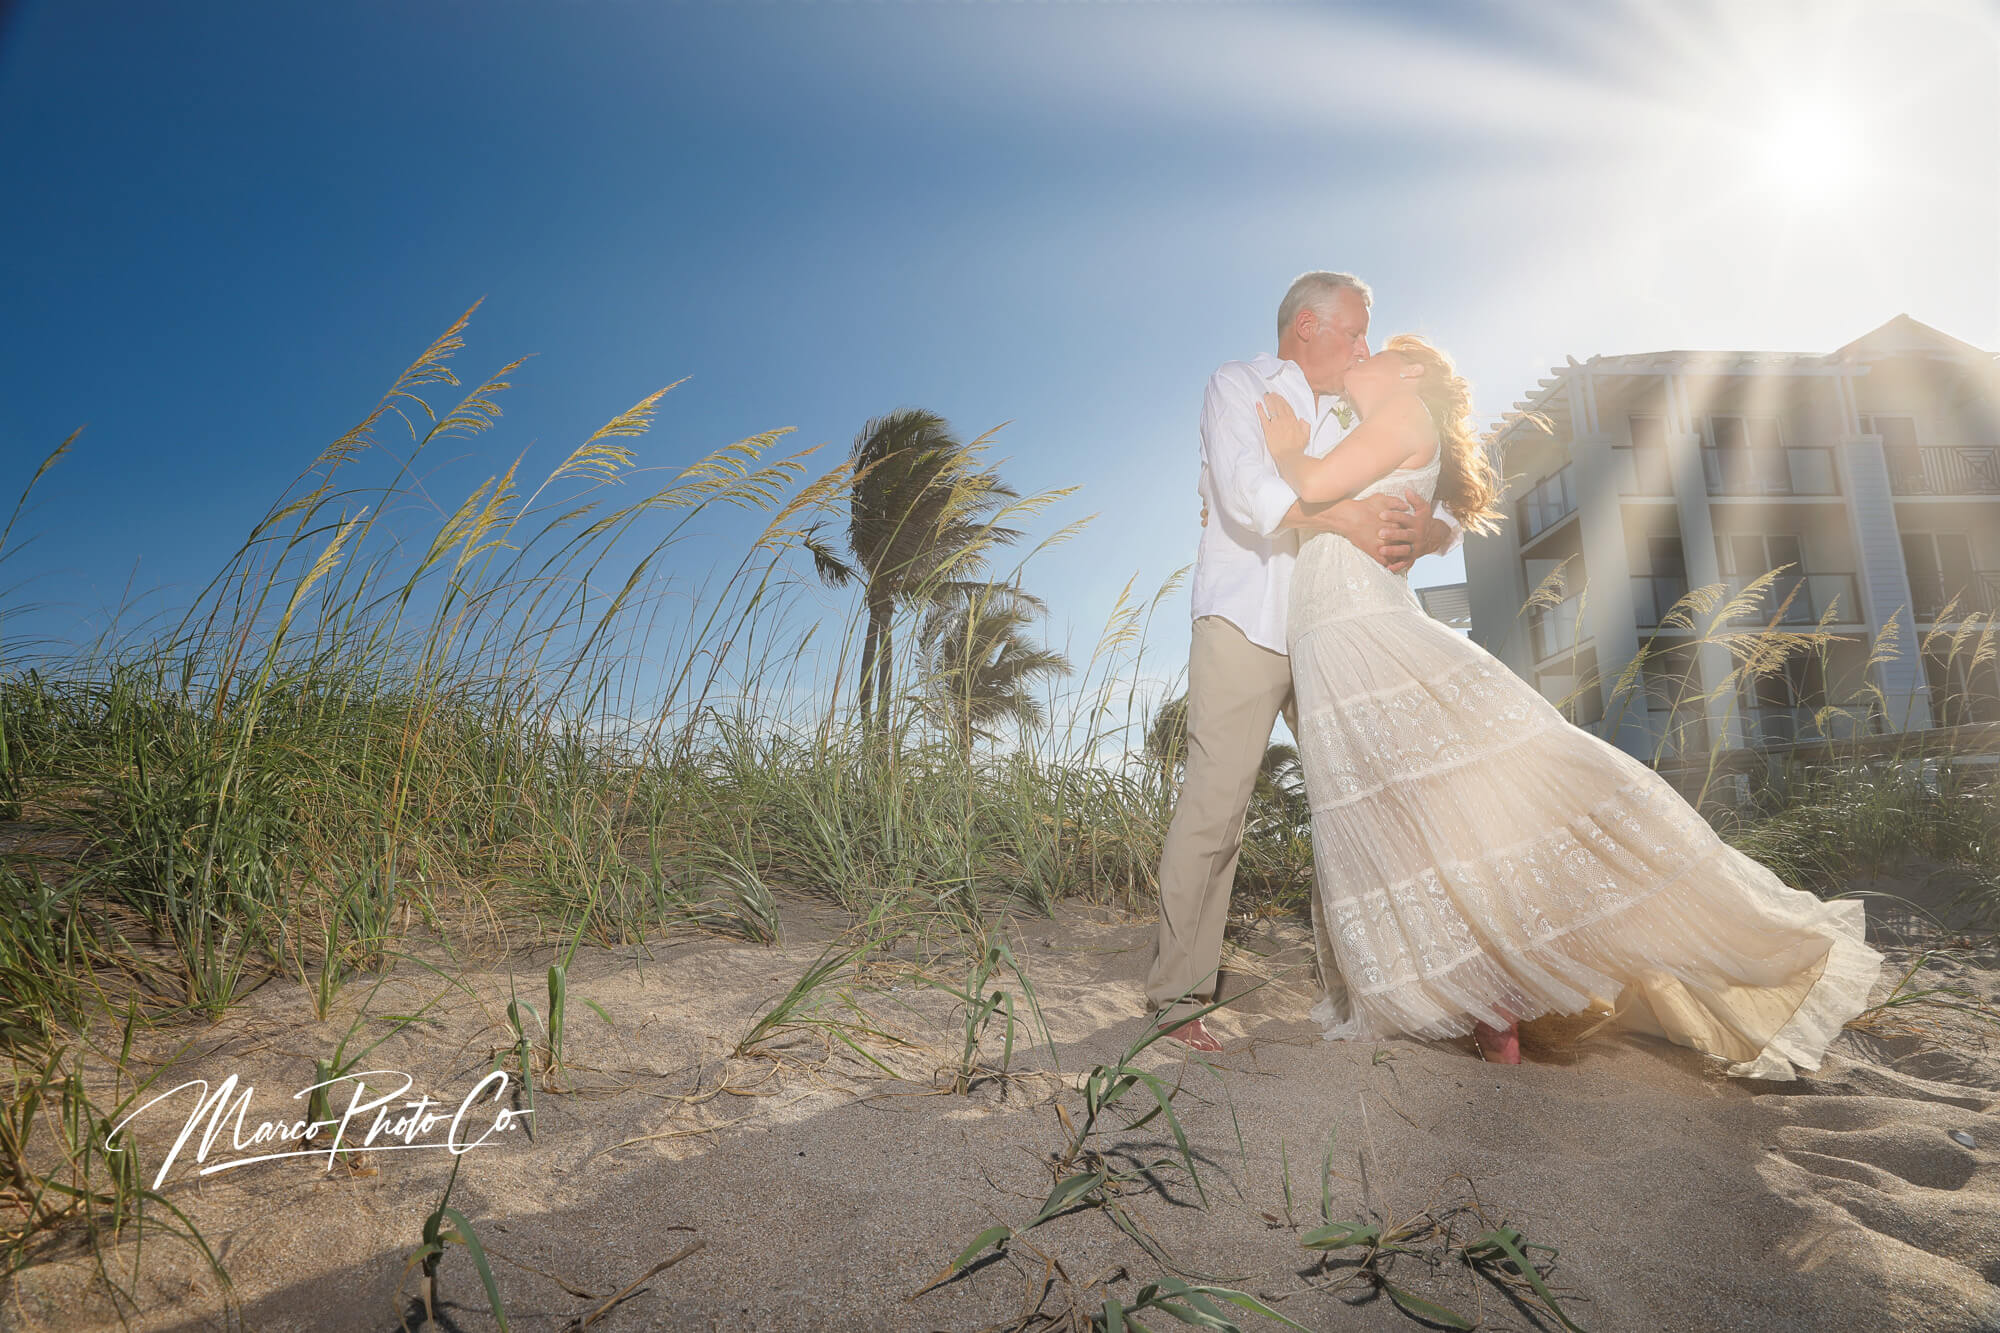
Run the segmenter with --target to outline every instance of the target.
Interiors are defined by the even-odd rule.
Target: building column
[[[1518,528],[1509,515],[1495,534],[1477,536],[1467,535],[1463,548],[1469,602],[1473,615],[1472,638],[1522,679],[1533,684],[1535,676],[1529,619],[1523,612],[1529,593],[1525,583]]]
[[[1883,694],[1884,724],[1890,731],[1927,730],[1932,724],[1929,690],[1912,609],[1913,603],[1881,436],[1856,434],[1846,437],[1840,450],[1841,478],[1858,558],[1860,590],[1871,637],[1887,624],[1894,623],[1897,653],[1874,666],[1874,684]]]
[[[1862,432],[1853,372],[1849,370],[1832,377],[1838,408],[1846,433],[1835,455],[1858,559],[1857,581],[1871,640],[1886,624],[1895,624],[1898,654],[1875,665],[1872,683],[1883,695],[1886,727],[1893,731],[1930,729],[1933,720],[1927,680],[1913,614],[1913,601],[1881,436]]]
[[[1591,369],[1571,363],[1568,388],[1574,426],[1571,455],[1581,550],[1587,578],[1584,613],[1596,651],[1598,676],[1607,720],[1616,726],[1605,738],[1636,757],[1650,759],[1653,747],[1642,699],[1613,700],[1610,691],[1639,650],[1630,560],[1623,518],[1619,473],[1612,450],[1613,440],[1599,428]]]
[[[1719,584],[1723,581],[1704,464],[1701,433],[1688,408],[1680,374],[1666,375],[1666,440],[1689,589]],[[1740,700],[1721,689],[1734,667],[1728,650],[1720,644],[1704,641],[1695,649],[1696,664],[1710,744],[1720,741],[1725,748],[1740,748],[1746,741]],[[1705,628],[1697,617],[1696,631]]]

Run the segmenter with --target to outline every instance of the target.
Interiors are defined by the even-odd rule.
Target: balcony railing
[[[1813,707],[1764,705],[1744,709],[1742,723],[1748,741],[1753,744],[1789,743],[1804,740],[1822,739],[1816,721],[1817,710]]]
[[[1831,609],[1837,623],[1855,623],[1861,619],[1855,577],[1851,574],[1807,573],[1787,569],[1765,588],[1742,620],[1768,622],[1782,610],[1779,623],[1787,626],[1815,624]],[[1727,576],[1728,592],[1732,598],[1755,580],[1745,576]]]
[[[1976,616],[2000,615],[2000,572],[1981,571],[1974,573],[1966,585],[1957,589],[1943,588],[1941,579],[1926,577],[1913,569],[1912,594],[1914,618],[1919,623],[1936,624],[1950,606],[1951,623],[1958,623]]]
[[[1894,447],[1886,451],[1892,492],[1898,496],[2000,495],[2000,447],[1989,446]]]
[[[1875,729],[1875,720],[1869,711],[1840,707],[1830,708],[1821,716],[1821,706],[1809,704],[1779,705],[1753,703],[1743,708],[1740,717],[1746,741],[1752,745],[1851,739],[1869,734]]]
[[[1577,645],[1581,631],[1582,596],[1568,597],[1558,604],[1538,606],[1533,609],[1530,619],[1532,638],[1536,661],[1544,661]]]
[[[1806,573],[1788,570],[1777,576],[1740,620],[1769,622],[1783,605],[1782,625],[1815,625],[1826,612],[1833,609],[1839,623],[1857,623],[1860,618],[1855,577],[1848,574]],[[1686,580],[1673,576],[1641,575],[1632,577],[1635,625],[1640,628],[1659,628],[1676,602],[1690,591]],[[1732,598],[1755,580],[1744,576],[1727,576],[1724,581],[1727,594]],[[2000,585],[1985,594],[1990,598],[2000,598]],[[2000,582],[2000,575],[1989,576]]]
[[[1524,541],[1533,539],[1575,511],[1576,506],[1570,465],[1566,465],[1526,493],[1518,503],[1518,515]]]
[[[1840,493],[1831,448],[1812,446],[1778,448],[1758,448],[1702,449],[1703,464],[1708,494],[1724,496],[1832,496]]]

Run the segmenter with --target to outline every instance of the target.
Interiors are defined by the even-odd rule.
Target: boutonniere
[[[1351,429],[1356,422],[1356,415],[1353,409],[1342,399],[1337,398],[1333,409],[1335,417],[1343,429]]]

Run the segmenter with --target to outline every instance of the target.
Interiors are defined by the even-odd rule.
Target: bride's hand
[[[1258,408],[1268,450],[1275,456],[1304,452],[1309,440],[1309,428],[1296,414],[1290,403],[1282,395],[1272,392],[1265,395]]]

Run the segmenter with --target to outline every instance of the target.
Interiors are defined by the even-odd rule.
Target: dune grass
[[[938,709],[921,653],[889,661],[865,721],[850,702],[865,608],[827,604],[815,572],[815,531],[842,516],[855,475],[770,431],[663,470],[643,465],[637,447],[667,388],[615,415],[530,486],[523,457],[441,504],[424,470],[441,445],[490,431],[517,361],[459,392],[468,311],[402,372],[372,411],[319,452],[180,616],[72,649],[8,638],[19,609],[0,603],[0,1094],[0,1273],[20,1268],[79,1230],[106,1241],[163,1216],[168,1232],[202,1242],[94,1131],[133,1095],[119,1060],[96,1052],[100,1031],[213,1019],[273,977],[302,987],[323,1019],[349,984],[377,980],[419,940],[557,949],[544,1012],[516,996],[505,1050],[533,1096],[560,1082],[568,967],[581,946],[641,946],[669,930],[723,931],[760,944],[779,939],[778,894],[813,895],[867,926],[779,995],[737,1049],[753,1056],[804,1030],[868,1054],[867,1016],[838,1002],[841,971],[898,937],[942,935],[966,962],[950,983],[965,1025],[953,1086],[1007,1074],[1020,1021],[1042,1032],[1029,979],[989,925],[996,910],[1046,911],[1077,898],[1147,911],[1179,772],[1143,747],[1154,706],[1172,692],[1144,664],[1149,626],[1179,576],[1148,597],[1126,590],[1075,676],[1048,685],[1044,723],[977,746]],[[1737,842],[1815,888],[1913,850],[1995,874],[1993,790],[1935,756],[1818,768],[1763,782],[1728,827]],[[1297,909],[1311,880],[1310,843],[1294,803],[1273,799],[1247,824],[1238,905]],[[1729,691],[1798,653],[1826,652],[1832,635],[1749,625],[1718,590],[1697,590],[1683,608],[1691,627],[1738,663]],[[1055,492],[980,504],[965,548],[983,560],[1062,497]],[[1164,1090],[1130,1067],[1104,1073],[1085,1116],[1142,1093],[1173,1126]],[[29,494],[79,447],[73,436],[43,460],[0,536],[3,565]],[[892,627],[887,643],[921,643],[921,598]],[[471,1227],[434,1216],[424,1263]],[[1160,1284],[1154,1311],[1198,1295]],[[1645,685],[1637,674],[1611,684],[1615,703]],[[1991,624],[1964,651],[1991,653]]]

